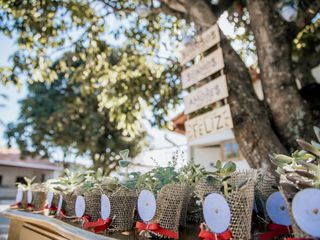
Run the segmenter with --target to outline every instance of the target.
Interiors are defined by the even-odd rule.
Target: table
[[[61,240],[82,240],[86,239],[95,240],[137,240],[139,238],[134,231],[115,233],[109,236],[93,233],[71,225],[53,217],[40,214],[36,214],[24,211],[8,209],[0,213],[11,221],[8,236],[8,240],[50,240],[54,239]],[[180,232],[180,240],[191,240],[198,239],[197,234],[198,225],[189,225]]]

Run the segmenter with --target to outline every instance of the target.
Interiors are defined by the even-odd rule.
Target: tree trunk
[[[251,20],[251,27],[254,34],[257,47],[258,60],[265,99],[270,108],[273,118],[273,122],[281,142],[285,145],[288,150],[297,147],[296,140],[298,138],[310,139],[313,135],[312,130],[313,122],[311,112],[307,104],[302,98],[298,90],[294,79],[291,56],[291,42],[289,36],[289,31],[288,24],[284,22],[276,11],[271,1],[259,0],[248,0],[247,5]]]
[[[229,42],[221,31],[221,46],[223,50],[225,65],[225,71],[227,78],[229,90],[229,96],[228,101],[230,105],[234,126],[234,131],[236,139],[240,147],[241,151],[251,167],[255,168],[262,167],[272,167],[269,158],[269,154],[274,153],[286,153],[285,149],[274,132],[270,123],[267,110],[263,104],[257,99],[251,82],[251,78],[248,69],[235,51],[231,47]],[[218,20],[204,0],[199,0],[195,2],[190,0],[182,0],[178,3],[184,2],[184,7],[188,12],[190,19],[203,29],[208,28]],[[167,5],[170,5],[170,1],[168,1]]]

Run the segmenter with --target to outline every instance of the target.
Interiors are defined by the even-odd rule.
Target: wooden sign
[[[205,51],[216,44],[220,42],[219,26],[216,23],[215,25],[211,27],[196,38],[195,42],[192,43],[188,45],[181,51],[181,55],[180,62],[183,65],[192,59],[200,53],[204,52]]]
[[[182,72],[182,77],[181,75],[183,89],[185,89],[189,87],[203,79],[211,75],[224,68],[223,54],[221,48],[218,48],[218,49],[204,58],[196,64],[187,69]]]
[[[216,79],[197,89],[193,91],[188,95],[184,98],[185,110],[185,114],[188,114],[199,109],[212,103],[228,97],[228,91],[226,77],[224,74]]]
[[[190,120],[186,121],[185,125],[186,129],[187,136],[191,139],[200,138],[198,137],[209,135],[228,129],[233,128],[233,126],[231,114],[229,105],[228,104],[204,114],[196,117]]]

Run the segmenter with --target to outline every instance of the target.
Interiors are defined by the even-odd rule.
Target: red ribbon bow
[[[101,218],[94,222],[90,222],[87,217],[86,219],[85,217],[83,227],[85,229],[89,229],[93,232],[97,233],[98,232],[104,231],[106,229],[111,225],[112,221],[110,218],[108,218],[105,220],[104,220]]]
[[[21,208],[21,202],[17,202],[19,203],[11,204],[9,207],[13,209]]]
[[[205,240],[228,240],[232,238],[232,232],[230,230],[226,230],[225,232],[219,234],[215,234],[209,231],[206,231],[202,225],[200,228],[200,233],[198,235],[199,238]]]
[[[272,239],[274,237],[281,235],[285,235],[290,233],[291,232],[291,228],[292,227],[283,225],[272,223],[270,224],[268,224],[267,229],[268,227],[268,232],[264,233],[259,235],[260,240],[265,240]]]
[[[137,223],[136,221],[136,228],[139,232],[145,230],[152,231],[152,232],[166,236],[170,238],[177,239],[179,239],[179,234],[175,232],[171,231],[161,227],[159,223],[156,223],[146,224],[142,222],[138,221]]]

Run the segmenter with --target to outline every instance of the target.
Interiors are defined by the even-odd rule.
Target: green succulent
[[[191,161],[186,165],[184,166],[179,170],[179,174],[178,178],[181,183],[194,184],[204,179],[209,175],[208,171],[206,171],[204,167],[203,168],[200,164],[196,164]]]
[[[208,174],[207,180],[210,184],[214,184],[221,185],[222,191],[226,197],[230,191],[234,188],[238,188],[242,186],[231,186],[228,182],[228,180],[231,176],[236,170],[236,165],[233,161],[226,162],[223,166],[221,161],[219,159],[214,166],[215,170],[211,173]]]
[[[24,176],[25,184],[23,183],[16,183],[17,187],[22,190],[27,190],[31,189],[34,185],[36,183],[33,183],[36,177],[37,176],[35,176],[31,178],[25,177]]]
[[[303,140],[299,139],[297,141],[298,145],[303,149],[301,150],[297,150],[290,156],[280,154],[272,156],[272,160],[277,166],[277,172],[281,175],[285,177],[288,182],[279,184],[290,196],[302,189],[312,187],[316,188],[320,188],[320,145],[318,142],[312,141],[309,143]],[[314,127],[315,134],[319,142],[320,140],[320,128]]]
[[[78,173],[72,172],[68,169],[65,169],[64,174],[64,176],[60,177],[57,181],[50,183],[52,184],[54,189],[57,191],[64,193],[71,193],[85,181],[86,174],[82,172],[76,172]]]

